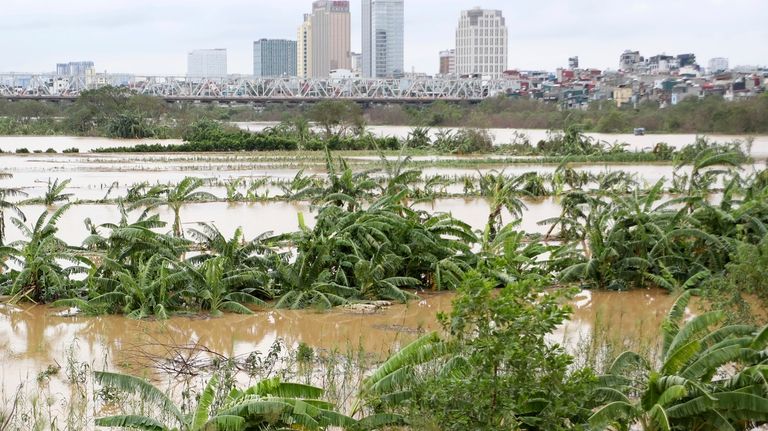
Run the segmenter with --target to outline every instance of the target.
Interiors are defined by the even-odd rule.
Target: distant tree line
[[[611,101],[593,101],[586,110],[561,110],[555,105],[535,101],[499,97],[488,99],[478,104],[437,102],[422,106],[396,105],[374,105],[364,109],[356,103],[344,101],[327,101],[311,105],[274,104],[258,110],[250,106],[201,105],[188,103],[168,104],[158,97],[131,94],[127,89],[107,87],[85,92],[72,104],[28,100],[12,102],[0,99],[0,135],[56,135],[103,136],[121,138],[178,138],[184,136],[191,125],[200,120],[231,122],[266,121],[310,121],[320,125],[326,137],[362,131],[368,125],[406,125],[416,127],[523,128],[562,130],[577,123],[586,131],[610,133],[631,132],[633,128],[644,127],[648,132],[691,133],[726,133],[739,134],[768,133],[768,93],[747,100],[730,102],[718,96],[709,96],[702,99],[687,99],[675,105],[661,109],[657,103],[651,102],[619,108]]]

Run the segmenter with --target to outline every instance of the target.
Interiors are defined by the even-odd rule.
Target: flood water
[[[627,134],[584,133],[589,137],[610,144],[617,143],[625,143],[629,145],[628,149],[632,151],[652,150],[657,143],[664,142],[675,148],[679,148],[695,142],[698,135],[719,142],[731,142],[737,140],[744,141],[750,136],[738,135],[708,134],[704,135],[688,134],[648,134],[641,136]],[[546,140],[550,132],[543,129],[491,128],[487,130],[493,138],[496,145],[520,143],[522,138],[527,138],[530,143],[535,146],[540,140]],[[374,125],[367,128],[374,135],[385,137],[407,138],[413,127],[407,126],[396,126]],[[757,135],[753,137],[752,156],[759,158],[768,158],[768,135]],[[261,131],[278,123],[235,123],[241,128],[252,131]],[[430,136],[434,139],[436,135],[442,131],[455,131],[463,128],[438,128],[430,128]]]
[[[68,351],[74,347],[77,361],[91,364],[96,369],[140,372],[135,369],[142,353],[152,351],[161,356],[164,351],[159,345],[185,345],[196,344],[228,357],[243,356],[255,351],[266,353],[277,339],[294,348],[301,342],[318,349],[343,353],[362,351],[377,358],[384,358],[425,332],[440,330],[435,313],[450,311],[453,293],[421,293],[421,299],[404,304],[396,304],[374,314],[359,314],[342,309],[321,312],[310,310],[295,311],[270,309],[256,312],[253,316],[227,315],[218,318],[198,317],[175,317],[165,321],[137,321],[118,316],[86,317],[59,317],[56,310],[43,306],[0,306],[0,381],[6,393],[20,382],[33,379],[50,365],[65,363]],[[652,344],[656,341],[659,325],[675,299],[661,291],[605,292],[584,291],[572,301],[574,312],[570,320],[549,337],[551,341],[561,343],[576,351],[594,330],[607,331],[609,336]]]
[[[293,346],[301,342],[320,349],[362,350],[382,358],[426,331],[438,330],[435,313],[449,310],[453,295],[424,293],[421,300],[395,305],[373,315],[359,315],[343,309],[326,312],[263,310],[252,316],[227,315],[219,318],[175,317],[165,322],[137,321],[118,316],[92,317],[59,317],[54,310],[43,306],[0,307],[0,392],[10,393],[20,381],[32,380],[50,365],[63,362],[73,344],[78,361],[92,363],[95,369],[129,370],[125,366],[135,363],[137,349],[150,343],[181,344],[196,343],[227,356],[240,356],[256,351],[265,352],[278,338]],[[219,196],[225,195],[221,183],[233,178],[290,180],[303,167],[307,174],[323,175],[323,163],[295,163],[231,154],[192,155],[186,154],[162,155],[57,155],[37,154],[22,156],[0,154],[0,172],[10,172],[14,177],[0,180],[0,187],[22,187],[32,198],[42,195],[49,179],[72,179],[70,191],[77,199],[102,200],[111,184],[118,182],[118,188],[110,197],[124,195],[128,186],[142,182],[157,183],[177,182],[187,176],[206,178],[220,185],[205,187]],[[673,298],[660,291],[639,291],[623,293],[583,291],[573,302],[575,310],[571,320],[549,338],[575,349],[596,331],[614,336],[652,343]],[[313,226],[315,216],[308,203],[271,201],[264,203],[200,203],[183,205],[180,215],[186,229],[200,222],[213,223],[229,237],[241,226],[247,239],[271,230],[276,234],[298,230],[298,213],[304,214],[307,225]],[[70,245],[79,245],[88,233],[82,220],[89,218],[96,225],[120,220],[119,210],[115,204],[76,204],[58,221],[59,236]],[[59,151],[74,146],[86,151],[97,147],[118,146],[137,143],[99,138],[74,138],[0,137],[0,149],[8,152],[24,146],[31,150],[53,148]],[[416,204],[416,209],[449,213],[479,230],[487,223],[488,203],[479,198],[451,198]],[[525,231],[544,233],[548,227],[538,225],[538,221],[558,215],[560,208],[556,197],[529,201],[520,228]],[[636,173],[641,180],[651,183],[662,177],[671,178],[672,168],[668,165],[621,165],[595,164],[576,167],[594,173],[622,170]],[[496,169],[512,175],[527,172],[551,173],[555,166],[500,164],[479,169],[425,168],[424,175],[474,175]],[[659,136],[633,137],[613,134],[613,139],[631,138],[635,148],[659,141]],[[39,205],[23,205],[29,224],[49,208]],[[755,139],[755,153],[768,154],[768,136]],[[693,135],[671,135],[668,144],[691,144]],[[376,134],[406,134],[409,128],[375,128]],[[7,242],[22,238],[19,229],[7,223]],[[155,211],[167,222],[172,222],[172,213],[164,206]],[[499,144],[513,131],[494,131]],[[512,220],[511,214],[503,213],[505,223]],[[135,220],[140,211],[133,211],[129,221]],[[765,164],[746,167],[759,170]]]
[[[96,137],[38,136],[2,136],[0,140],[0,150],[12,153],[21,148],[26,148],[30,151],[45,151],[50,148],[60,152],[69,148],[78,148],[82,154],[98,148],[112,148],[148,144],[175,145],[183,142],[178,139],[159,139],[127,140]],[[620,134],[586,133],[590,138],[610,144],[617,143],[626,143],[631,151],[651,150],[660,141],[677,148],[693,143],[699,135],[718,142],[731,142],[737,140],[744,142],[748,138],[753,138],[752,155],[757,158],[768,158],[768,135],[757,135],[753,136],[712,134],[701,135],[691,134],[647,134],[643,136],[636,136],[632,134]],[[487,129],[497,145],[519,142],[525,137],[533,146],[539,141],[548,138],[549,131],[541,129],[525,129],[494,128]],[[407,138],[413,127],[407,126],[387,126],[377,125],[368,127],[369,131],[375,135],[385,137]],[[278,123],[260,122],[262,123],[234,123],[239,127],[252,131],[261,131]],[[458,130],[462,128],[430,128],[430,134],[433,138],[442,131]]]
[[[303,202],[270,201],[253,203],[228,203],[224,202],[192,203],[183,205],[180,213],[184,229],[194,229],[200,223],[214,224],[226,237],[231,237],[237,229],[241,227],[246,238],[252,238],[267,232],[278,234],[298,231],[299,213],[303,214],[308,227],[314,227],[316,213],[312,211],[310,204]],[[84,220],[88,217],[94,225],[119,222],[121,215],[118,207],[113,204],[81,204],[71,206],[63,215],[57,224],[59,231],[57,236],[70,245],[79,246],[89,233],[85,226]],[[489,212],[487,200],[480,198],[451,198],[437,200],[433,202],[416,204],[414,208],[435,213],[439,212],[450,213],[456,218],[467,223],[475,230],[482,230],[485,226]],[[528,208],[523,215],[520,229],[530,233],[546,233],[547,227],[538,225],[539,221],[559,215],[560,207],[555,197],[536,200],[530,200],[525,204]],[[21,207],[27,219],[28,226],[35,223],[40,215],[47,211],[53,211],[56,207],[48,208],[42,205],[26,205]],[[173,213],[166,207],[160,207],[149,214],[159,214],[162,220],[168,223],[167,228],[159,232],[170,231],[173,220]],[[21,231],[12,222],[6,225],[7,242],[23,239]],[[129,212],[129,222],[136,221],[144,210],[139,209]],[[504,223],[512,222],[513,218],[505,209],[502,215]]]

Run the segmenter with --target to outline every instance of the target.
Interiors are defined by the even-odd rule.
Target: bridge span
[[[503,79],[410,78],[398,79],[372,79],[350,78],[306,79],[292,77],[270,78],[239,77],[221,78],[198,78],[167,76],[135,76],[98,74],[94,76],[69,77],[41,74],[0,73],[0,98],[15,100],[49,100],[53,101],[74,100],[84,91],[109,86],[126,88],[137,94],[160,97],[170,102],[187,101],[197,102],[252,103],[286,102],[303,103],[331,99],[351,100],[364,103],[429,103],[440,100],[449,101],[478,102],[487,98],[505,94],[513,90],[514,81]]]

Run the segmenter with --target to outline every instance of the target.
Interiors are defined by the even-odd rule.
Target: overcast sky
[[[509,68],[553,70],[566,65],[568,56],[579,55],[582,67],[617,68],[618,58],[623,49],[640,50],[642,55],[695,53],[702,66],[712,57],[728,57],[732,65],[768,65],[768,0],[450,0],[406,0],[405,66],[407,70],[435,73],[438,68],[438,51],[454,47],[454,33],[460,10],[478,6],[502,10],[509,28]],[[229,73],[252,74],[252,41],[261,38],[296,38],[296,29],[312,6],[309,0],[0,0],[0,41],[0,71],[42,72],[54,70],[57,62],[93,60],[98,71],[150,74],[184,74],[186,70],[186,52],[198,48],[228,48]],[[352,51],[360,51],[360,0],[352,0]]]

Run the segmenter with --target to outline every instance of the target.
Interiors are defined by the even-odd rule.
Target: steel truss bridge
[[[305,79],[292,77],[278,78],[257,78],[249,77],[206,79],[172,76],[136,76],[99,74],[94,76],[66,77],[42,74],[0,73],[0,98],[15,100],[29,99],[46,100],[69,100],[77,98],[81,92],[106,86],[124,87],[137,94],[160,97],[170,102],[186,101],[199,102],[251,103],[256,102],[311,102],[329,99],[341,99],[374,103],[430,103],[439,100],[477,102],[512,90],[513,81],[501,79],[458,79],[436,78],[380,79],[340,78],[318,79]]]

